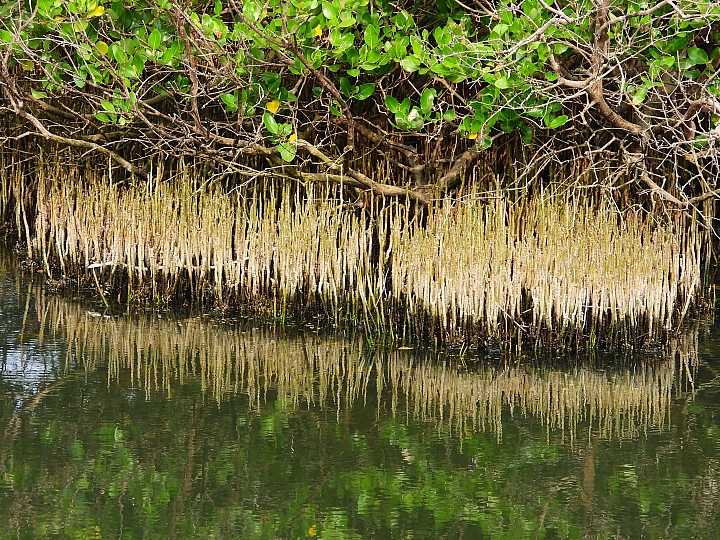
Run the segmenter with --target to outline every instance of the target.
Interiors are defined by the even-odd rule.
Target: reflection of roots
[[[25,396],[16,396],[23,398],[28,398],[28,400],[23,402],[22,406],[14,410],[13,414],[8,423],[5,430],[4,440],[10,440],[14,441],[19,431],[22,418],[32,412],[42,401],[46,396],[53,393],[65,384],[65,379],[60,379],[46,386],[41,390],[31,395]],[[5,471],[0,470],[0,474]]]
[[[407,350],[385,354],[366,351],[359,341],[343,342],[311,336],[296,338],[277,337],[272,331],[259,329],[244,331],[221,328],[198,319],[170,321],[147,317],[134,320],[93,317],[78,306],[48,297],[43,308],[46,320],[63,333],[86,370],[107,362],[110,380],[129,375],[133,386],[143,387],[149,399],[153,392],[169,392],[172,384],[198,380],[203,391],[220,400],[228,393],[247,394],[252,407],[260,407],[270,392],[290,407],[329,406],[342,410],[370,400],[389,406],[395,414],[405,411],[420,421],[430,421],[462,429],[489,429],[501,436],[503,410],[536,418],[550,429],[560,430],[574,439],[579,423],[590,423],[605,437],[631,437],[648,428],[668,425],[672,392],[691,382],[692,371],[697,362],[698,326],[671,343],[663,361],[639,362],[631,368],[612,368],[605,372],[579,366],[566,371],[518,366],[499,370],[487,366],[471,373],[419,359]]]

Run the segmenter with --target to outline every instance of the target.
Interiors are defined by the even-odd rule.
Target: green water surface
[[[496,359],[478,362],[412,350],[377,352],[343,336],[291,332],[207,320],[109,314],[44,294],[37,285],[14,274],[10,260],[4,260],[0,280],[0,538],[16,538],[477,539],[488,538],[720,538],[720,332],[710,324],[692,326],[676,349],[653,358],[594,359],[591,366],[569,359],[546,359],[551,368]],[[583,398],[579,408],[558,405],[581,386]]]

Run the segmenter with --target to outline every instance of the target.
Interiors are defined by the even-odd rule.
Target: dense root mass
[[[42,261],[50,279],[84,276],[116,295],[120,282],[131,300],[145,290],[156,301],[171,301],[182,295],[196,299],[210,297],[216,306],[270,305],[279,316],[309,309],[323,313],[337,323],[355,322],[372,334],[404,338],[428,337],[445,341],[521,341],[527,338],[563,343],[593,342],[613,334],[624,340],[641,334],[653,340],[685,315],[701,290],[702,234],[688,216],[660,218],[631,210],[620,212],[607,200],[536,195],[511,202],[502,196],[447,201],[417,216],[399,202],[369,201],[362,210],[334,197],[331,189],[300,191],[264,184],[255,199],[224,192],[220,184],[181,179],[172,182],[123,187],[111,183],[39,182],[36,215],[22,218],[33,223],[29,248],[32,256]]]

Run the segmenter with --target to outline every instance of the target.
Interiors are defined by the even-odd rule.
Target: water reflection
[[[73,351],[78,367],[108,366],[108,384],[128,372],[131,386],[143,389],[148,400],[154,392],[170,393],[174,382],[184,385],[189,379],[199,382],[203,393],[219,401],[229,394],[247,394],[252,408],[261,408],[271,390],[291,408],[330,405],[338,409],[351,408],[359,401],[366,403],[370,392],[379,408],[389,407],[394,416],[401,410],[419,420],[446,424],[461,430],[490,430],[500,436],[503,428],[503,410],[537,419],[551,430],[560,430],[574,440],[579,422],[590,422],[603,436],[632,437],[649,428],[662,429],[668,422],[672,391],[692,385],[692,374],[697,365],[699,322],[671,342],[665,351],[653,358],[606,364],[602,370],[582,365],[561,369],[528,366],[521,363],[494,365],[478,364],[472,369],[461,369],[428,353],[410,350],[382,353],[366,348],[361,341],[309,334],[295,336],[265,328],[235,328],[198,318],[170,321],[151,315],[143,317],[103,317],[78,305],[37,293],[38,311]]]
[[[199,318],[176,320],[147,316],[106,316],[82,305],[44,294],[40,288],[18,279],[7,268],[0,271],[2,357],[0,427],[0,537],[253,538],[656,538],[713,537],[720,523],[720,433],[716,361],[699,335],[709,331],[696,323],[654,358],[627,358],[593,365],[568,361],[477,363],[408,350],[380,353],[355,340],[310,333],[275,332],[271,328],[214,322]]]

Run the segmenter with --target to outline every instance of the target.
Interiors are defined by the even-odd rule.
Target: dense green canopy
[[[150,156],[187,156],[211,163],[227,174],[255,176],[269,172],[305,181],[342,181],[351,188],[410,197],[420,202],[458,186],[464,171],[486,153],[489,162],[501,160],[504,144],[512,143],[512,154],[495,173],[508,173],[506,165],[523,166],[498,182],[525,188],[555,164],[585,182],[612,188],[630,180],[682,208],[714,196],[718,164],[716,146],[720,131],[720,53],[720,5],[713,0],[642,1],[626,0],[569,0],[390,2],[383,0],[229,0],[173,2],[169,0],[28,0],[0,6],[0,113],[7,117],[1,132],[6,141],[29,137],[105,154],[132,174],[146,175]]]

